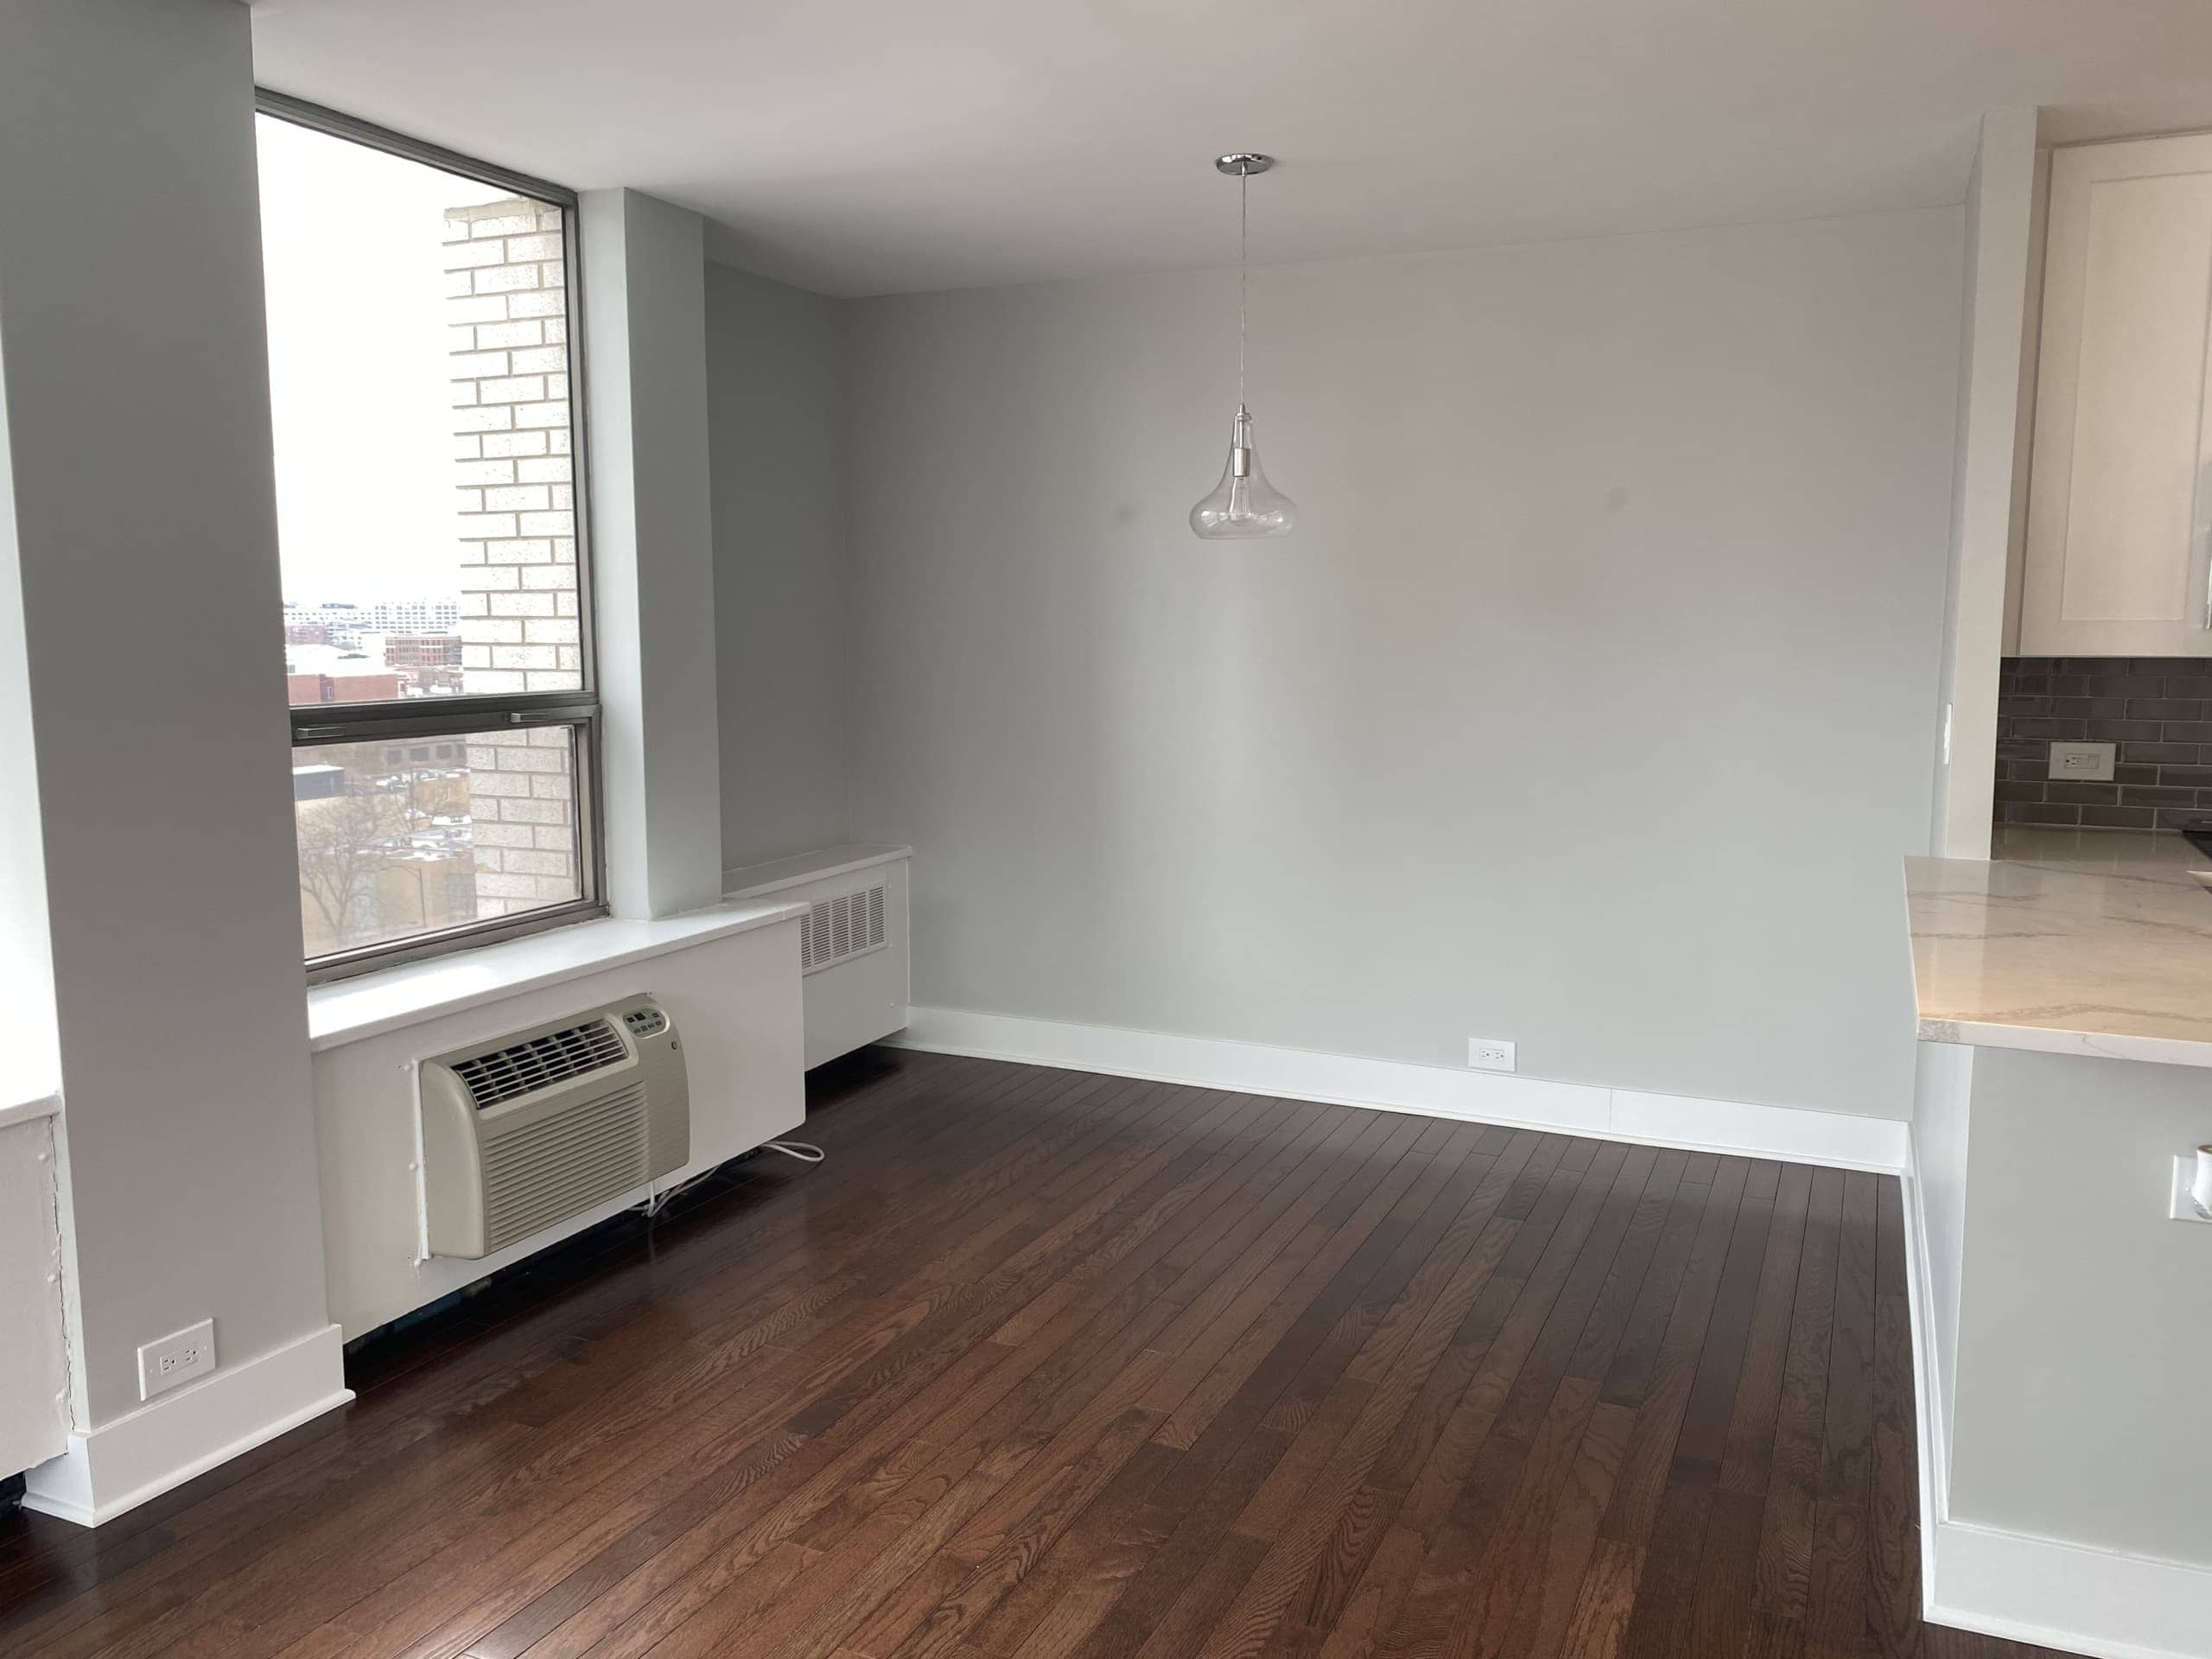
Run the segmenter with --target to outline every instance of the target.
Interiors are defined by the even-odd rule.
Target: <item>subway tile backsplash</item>
[[[2212,658],[2011,658],[2001,664],[1995,785],[1996,816],[2000,822],[2167,830],[2212,815]],[[2110,741],[2118,745],[2112,783],[2050,779],[2049,746],[2053,740]]]

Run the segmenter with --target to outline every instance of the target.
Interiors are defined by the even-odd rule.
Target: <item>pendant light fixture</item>
[[[1239,327],[1237,381],[1238,401],[1229,458],[1218,486],[1192,509],[1189,520],[1198,537],[1210,539],[1236,539],[1287,535],[1295,527],[1295,505],[1269,485],[1261,468],[1253,446],[1251,418],[1244,402],[1245,360],[1249,279],[1247,224],[1249,179],[1272,168],[1274,158],[1257,153],[1234,153],[1218,157],[1215,163],[1219,172],[1236,177],[1239,188]]]

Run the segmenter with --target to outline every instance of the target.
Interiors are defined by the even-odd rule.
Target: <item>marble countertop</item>
[[[1926,1040],[2212,1066],[2212,859],[2177,836],[2004,826],[1988,861],[1908,857],[1905,865],[1920,1037]]]

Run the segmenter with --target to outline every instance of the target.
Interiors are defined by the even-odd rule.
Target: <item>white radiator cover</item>
[[[802,970],[810,975],[836,967],[887,946],[887,918],[888,878],[866,886],[812,899],[802,934]]]
[[[423,1254],[419,1068],[426,1057],[488,1046],[503,1034],[572,1018],[577,1010],[614,1002],[648,985],[682,1035],[690,1090],[691,1160],[661,1183],[677,1181],[803,1126],[799,920],[796,918],[656,952],[645,960],[578,972],[391,1028],[378,1028],[322,1046],[314,1056],[317,1141],[330,1313],[349,1340],[429,1304],[651,1195],[649,1184],[480,1261]],[[469,953],[474,962],[546,952],[560,937],[584,938],[589,925]]]
[[[804,1019],[804,1064],[809,1069],[903,1029],[907,1023],[909,995],[908,886],[910,849],[854,844],[728,873],[727,899],[807,903],[810,912],[800,929]]]

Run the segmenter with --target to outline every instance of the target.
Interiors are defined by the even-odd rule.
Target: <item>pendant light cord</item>
[[[1239,317],[1238,400],[1241,412],[1245,402],[1246,344],[1249,281],[1248,223],[1249,170],[1239,168],[1240,201],[1240,231],[1239,251],[1240,271]]]

